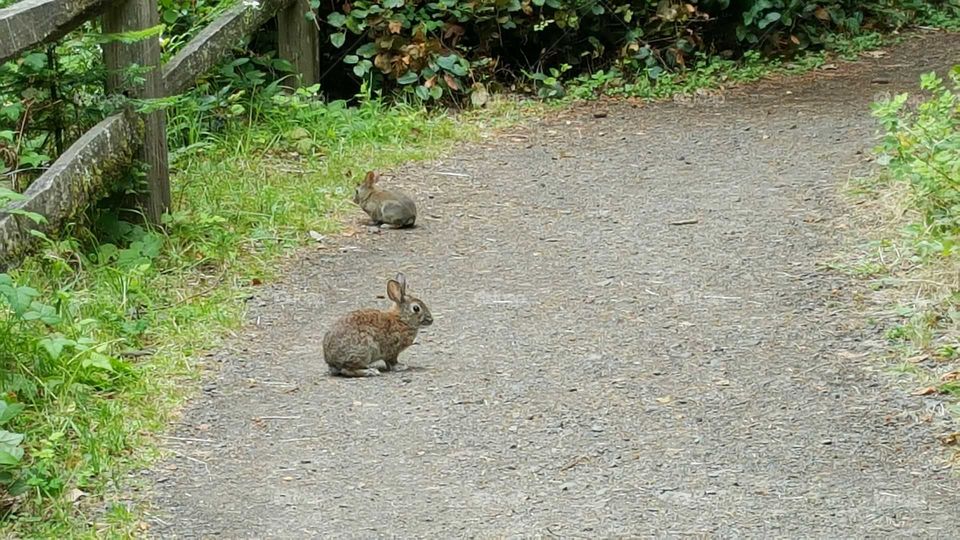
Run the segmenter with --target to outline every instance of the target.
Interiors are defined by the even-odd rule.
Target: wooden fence
[[[147,220],[157,223],[170,204],[169,175],[164,112],[160,110],[140,116],[127,110],[104,119],[73,143],[24,193],[26,199],[13,204],[10,208],[42,214],[48,222],[38,225],[22,216],[0,212],[0,270],[16,264],[31,248],[35,239],[31,229],[51,234],[73,218],[106,190],[112,181],[128,171],[135,160],[147,163],[147,188],[140,201]],[[224,13],[202,31],[162,66],[158,35],[146,32],[150,36],[130,44],[123,40],[112,40],[102,47],[108,74],[105,91],[140,98],[156,98],[178,94],[191,87],[199,76],[217,64],[232,48],[248,38],[262,25],[273,17],[278,18],[279,56],[289,61],[300,74],[304,85],[317,83],[319,67],[319,33],[314,23],[304,16],[310,9],[308,0],[245,0]],[[99,17],[105,35],[147,31],[159,27],[158,0],[22,0],[0,11],[0,63],[13,58],[29,48],[58,39],[87,21]],[[123,73],[134,64],[146,70],[141,84],[130,86]]]

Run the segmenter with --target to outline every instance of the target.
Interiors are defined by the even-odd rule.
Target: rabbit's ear
[[[363,184],[367,186],[372,186],[378,180],[378,175],[373,171],[368,171],[364,179]]]
[[[393,280],[388,281],[387,289],[388,297],[395,303],[399,305],[403,302],[404,285],[400,282]]]
[[[404,273],[398,273],[395,279],[400,285],[400,289],[401,297],[406,297],[406,281]]]

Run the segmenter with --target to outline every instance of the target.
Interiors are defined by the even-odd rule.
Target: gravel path
[[[210,359],[223,365],[185,416],[170,444],[179,456],[148,473],[156,482],[151,534],[163,537],[283,538],[374,537],[626,537],[647,536],[826,537],[960,537],[960,480],[944,468],[942,448],[905,412],[917,403],[893,387],[866,354],[882,346],[852,308],[853,285],[816,265],[851,239],[842,228],[836,187],[853,172],[863,171],[875,128],[867,104],[880,92],[914,88],[919,72],[948,67],[960,54],[960,36],[928,35],[892,49],[889,55],[806,76],[741,88],[718,97],[634,108],[628,104],[591,104],[454,152],[450,159],[402,168],[394,181],[419,197],[423,219],[418,229],[337,238],[337,246],[307,250],[291,265],[287,277],[251,300],[251,322],[233,342]],[[319,340],[331,320],[359,306],[385,306],[385,280],[399,270],[406,273],[411,291],[429,305],[437,320],[401,358],[415,370],[361,381],[327,377]]]

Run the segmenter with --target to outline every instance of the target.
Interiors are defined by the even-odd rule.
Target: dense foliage
[[[921,80],[921,88],[929,94],[915,107],[907,106],[909,95],[904,93],[874,105],[873,113],[881,122],[885,131],[881,148],[883,154],[882,161],[887,164],[893,177],[909,184],[916,207],[921,211],[923,220],[917,231],[932,240],[940,253],[953,253],[960,228],[960,66],[953,68],[945,81],[934,73],[924,74]]]
[[[482,92],[490,82],[516,81],[520,74],[547,74],[550,69],[577,74],[613,67],[629,77],[657,78],[667,70],[682,69],[704,52],[736,56],[749,49],[788,54],[825,45],[836,36],[857,34],[870,29],[895,28],[912,21],[937,7],[923,0],[855,2],[848,0],[815,2],[799,0],[611,0],[357,0],[338,3],[330,13],[317,13],[331,31],[330,46],[343,50],[343,61],[351,65],[358,78],[371,74],[386,87],[401,87],[425,100]],[[314,0],[313,5],[322,10],[321,2]]]

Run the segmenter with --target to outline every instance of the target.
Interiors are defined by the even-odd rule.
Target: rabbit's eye
[[[419,313],[421,310],[420,306],[415,304],[412,307],[414,313]]]

